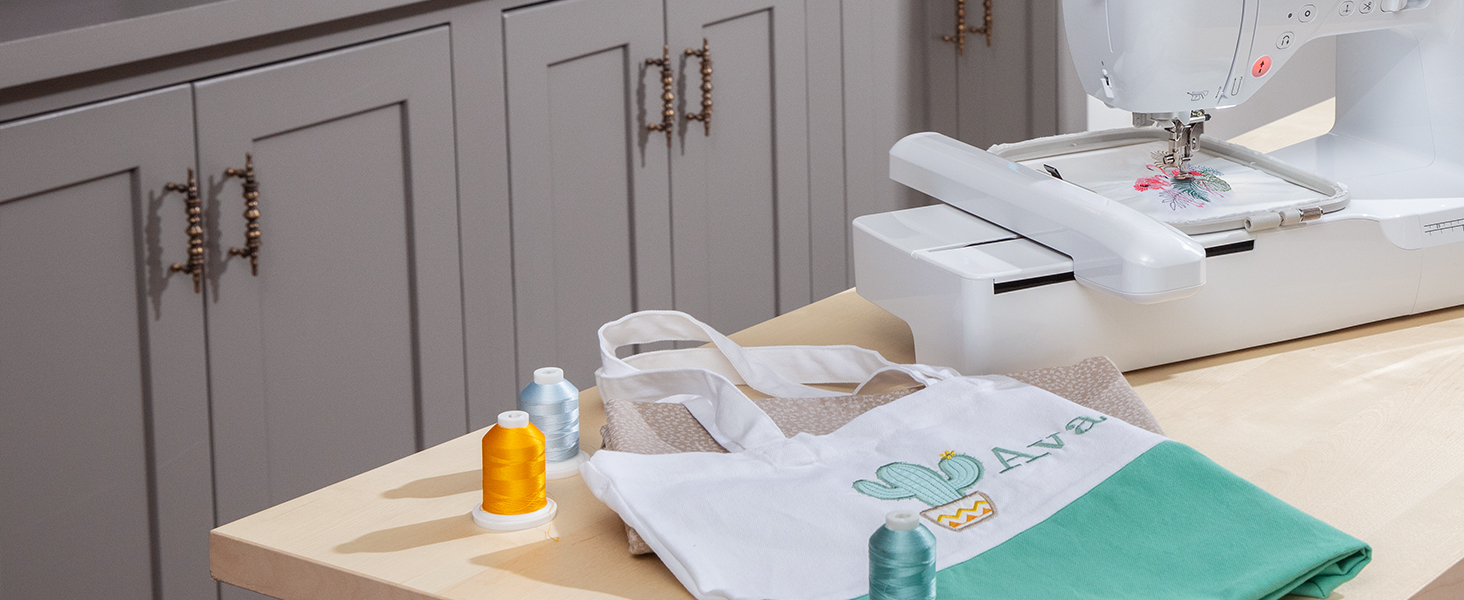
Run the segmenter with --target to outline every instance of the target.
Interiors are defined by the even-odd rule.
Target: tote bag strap
[[[859,393],[868,382],[882,375],[900,375],[925,385],[960,375],[947,368],[892,363],[873,351],[853,346],[780,346],[743,348],[709,326],[682,312],[658,310],[637,312],[600,327],[599,333],[602,367],[595,373],[602,397],[609,400],[682,403],[721,446],[733,452],[785,439],[772,419],[736,387],[741,384],[773,397],[835,397],[849,395],[812,387],[808,383],[857,383]],[[711,347],[647,352],[623,359],[616,356],[618,347],[665,341],[711,342]]]

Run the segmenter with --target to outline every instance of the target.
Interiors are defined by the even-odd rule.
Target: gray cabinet
[[[810,302],[810,252],[809,169],[803,0],[690,0],[666,3],[669,45],[676,54],[678,127],[671,152],[671,173],[675,306],[727,333],[743,329]],[[683,117],[702,110],[701,61],[684,53],[687,48],[701,48],[704,39],[711,54],[713,115],[709,126]]]
[[[515,313],[519,377],[536,367],[558,365],[581,388],[594,385],[592,374],[599,364],[595,331],[602,324],[638,309],[672,307],[671,244],[667,146],[663,135],[646,130],[645,123],[660,121],[659,70],[644,65],[645,58],[662,56],[661,0],[563,0],[507,12],[503,14],[513,238]]]
[[[229,522],[466,432],[449,36],[445,27],[195,83],[201,180],[210,225],[207,312],[219,522]],[[246,153],[252,156],[260,192],[261,259],[257,277],[246,259],[228,254],[230,246],[244,246],[246,228],[240,179],[221,177],[228,167],[243,167]]]
[[[169,265],[188,256],[183,195],[165,190],[167,181],[183,182],[194,157],[193,116],[188,86],[175,87],[0,126],[0,483],[0,598],[205,598],[215,593],[207,569],[207,536],[213,517],[203,306],[189,276],[169,273]]]
[[[943,37],[956,35],[958,0],[840,0],[842,71],[843,156],[845,161],[845,205],[849,221],[863,215],[913,207],[929,202],[929,198],[889,179],[889,147],[908,134],[933,130],[980,147],[1083,129],[1085,98],[1080,87],[1067,85],[1064,78],[1075,75],[1061,42],[1057,0],[992,0],[993,24],[990,48],[983,35],[966,33],[964,52]],[[983,26],[983,0],[966,0],[967,26]],[[829,57],[822,68],[809,69],[817,77],[833,62]],[[853,283],[852,262],[843,263],[849,268],[848,281]],[[821,264],[835,265],[834,257],[820,259]],[[819,287],[837,284],[835,279]]]
[[[1070,58],[1059,53],[1060,31],[1057,0],[992,0],[993,23],[990,47],[982,35],[967,33],[963,53],[956,44],[942,39],[943,35],[954,35],[957,24],[957,0],[927,0],[925,45],[928,69],[929,128],[982,148],[999,143],[1009,143],[1058,133],[1059,109],[1058,79],[1061,69],[1069,69]],[[981,27],[984,12],[981,0],[966,0],[967,25]]]
[[[0,483],[0,598],[206,598],[218,593],[208,574],[208,530],[467,432],[451,49],[447,27],[441,27],[0,126]],[[193,166],[198,174],[207,261],[200,295],[190,276],[169,271],[172,262],[185,262],[189,246],[184,198],[165,183],[183,182]],[[262,252],[258,275],[228,248],[246,245],[241,180],[223,175],[228,167],[242,168],[250,154],[260,189]],[[228,588],[228,598],[253,595]]]
[[[0,597],[206,598],[217,589],[207,576],[207,529],[326,485],[492,421],[534,366],[563,365],[579,386],[593,385],[596,327],[638,309],[683,309],[725,331],[738,330],[847,287],[849,218],[900,207],[915,196],[888,180],[888,148],[900,135],[933,127],[980,144],[1048,133],[1047,68],[1055,59],[1055,0],[998,0],[993,49],[972,36],[964,58],[936,38],[954,28],[954,0],[492,0],[461,2],[304,2],[300,11],[256,11],[263,0],[212,3],[3,45],[13,67],[0,73],[0,242]],[[189,277],[167,270],[188,252],[183,197],[163,184],[183,181],[190,166],[198,173],[207,260],[201,296]],[[260,186],[262,251],[259,274],[227,250],[245,241],[241,182],[223,174],[249,154]],[[645,129],[662,115],[660,57],[669,51],[676,116],[671,137]],[[706,40],[712,56],[711,127],[686,117],[702,109],[700,58],[685,54]]]
[[[594,334],[599,325],[638,309],[665,308],[684,310],[724,331],[736,331],[811,301],[809,177],[803,0],[662,1],[560,0],[504,13],[505,54],[519,372],[550,364],[562,366],[578,386],[594,385],[591,375],[599,363]],[[662,58],[663,45],[669,48],[676,115],[671,136],[646,128],[662,121],[661,69],[644,61]],[[711,52],[713,107],[710,126],[686,117],[702,110],[702,61],[684,50],[701,47],[705,38]],[[842,211],[818,217],[843,221]]]

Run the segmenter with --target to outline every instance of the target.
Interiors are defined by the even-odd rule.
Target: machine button
[[[1379,0],[1381,11],[1390,13],[1402,11],[1407,5],[1409,0]]]
[[[1272,66],[1272,59],[1268,56],[1263,56],[1254,63],[1252,70],[1252,75],[1258,78],[1267,74]]]
[[[1232,81],[1232,86],[1230,92],[1230,97],[1238,97],[1242,88],[1242,85],[1244,81],[1244,77],[1237,77]]]
[[[1344,17],[1349,16],[1354,13],[1355,2],[1348,0],[1341,3],[1339,7],[1339,15]]]
[[[1293,33],[1288,31],[1281,34],[1276,43],[1278,49],[1287,49],[1292,43],[1294,35]]]
[[[1303,24],[1311,21],[1315,18],[1317,10],[1315,5],[1307,4],[1300,9],[1299,15],[1299,19]]]
[[[1361,14],[1370,14],[1376,6],[1376,0],[1359,0],[1358,11]]]

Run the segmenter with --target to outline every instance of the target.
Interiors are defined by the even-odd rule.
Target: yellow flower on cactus
[[[941,453],[940,457],[943,459],[950,459],[954,458],[957,454],[953,451],[949,450]]]

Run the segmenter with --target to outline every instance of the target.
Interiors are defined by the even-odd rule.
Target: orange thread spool
[[[546,488],[545,435],[529,421],[528,414],[522,411],[508,411],[499,415],[499,422],[488,430],[482,439],[483,467],[482,481],[483,485],[482,510],[497,515],[523,515],[544,509],[548,503]]]

